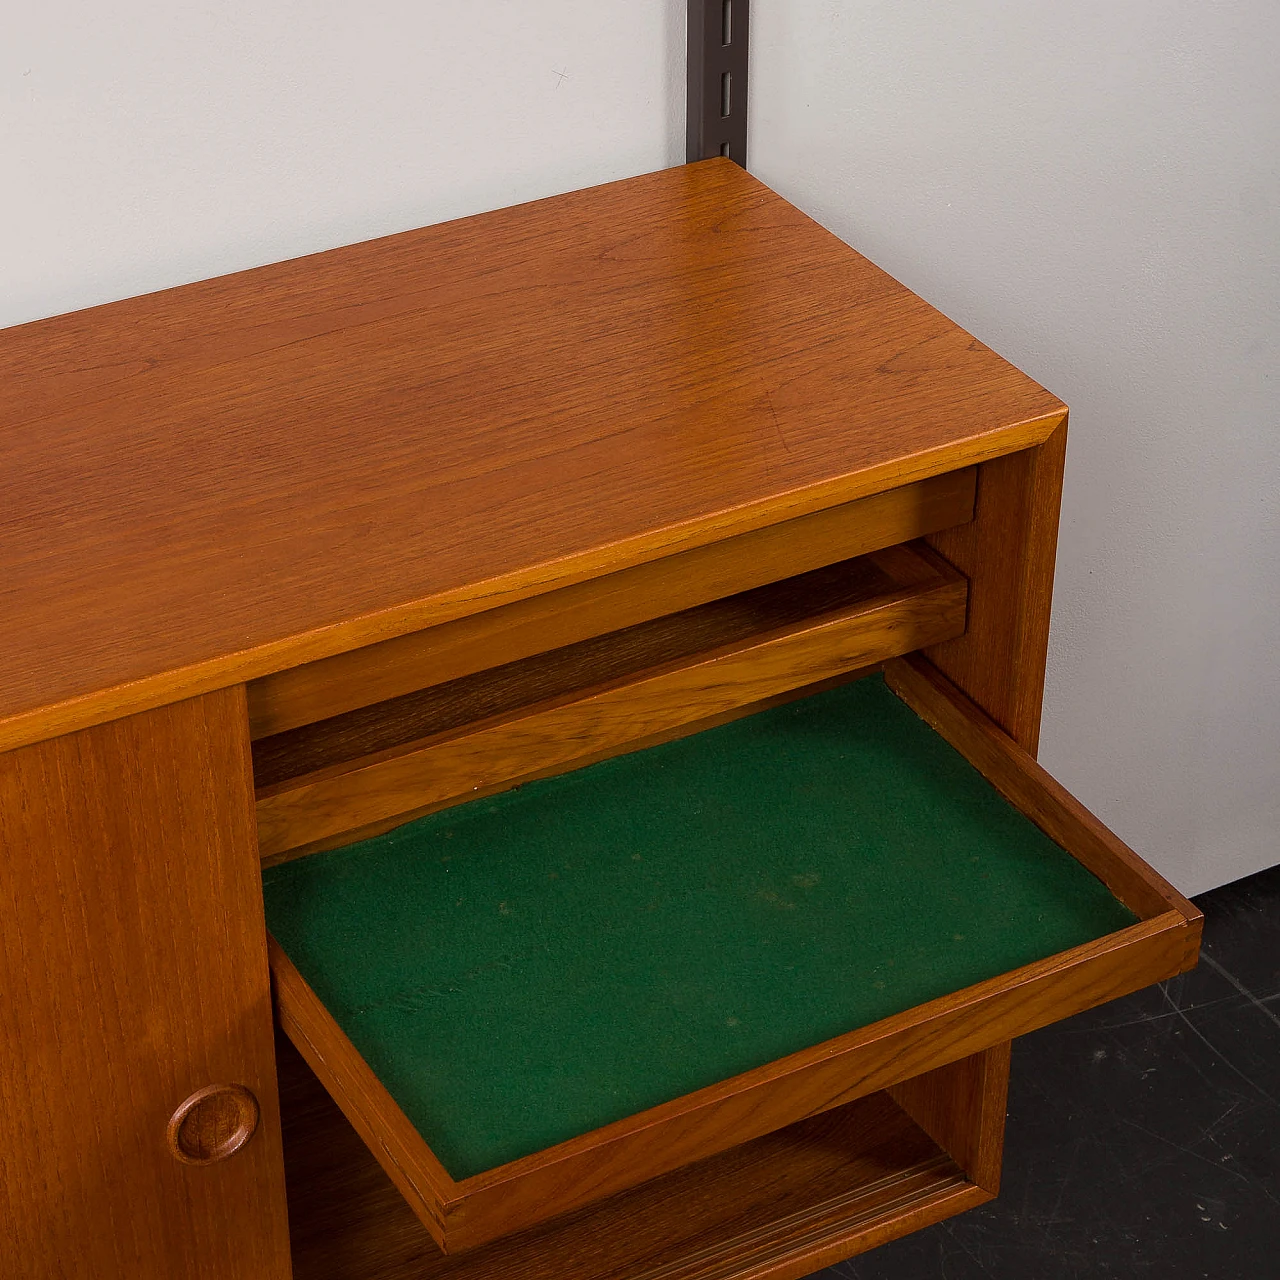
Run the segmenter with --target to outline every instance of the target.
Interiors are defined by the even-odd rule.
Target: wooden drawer
[[[290,862],[264,873],[280,1022],[442,1250],[467,1250],[594,1203],[885,1090],[899,1090],[1033,1029],[1180,971],[1195,961],[1200,916],[921,658],[908,658],[875,677],[421,819],[374,840]]]
[[[251,732],[254,739],[277,738],[293,729],[494,668],[509,667],[521,659],[696,608],[702,605],[957,526],[973,519],[976,468],[968,467],[857,499],[542,594],[253,680],[247,686]]]
[[[253,746],[260,850],[267,863],[351,841],[430,811],[693,729],[744,712],[755,704],[963,633],[968,589],[964,578],[921,542],[891,547],[700,604],[604,635],[511,662],[261,739]]]

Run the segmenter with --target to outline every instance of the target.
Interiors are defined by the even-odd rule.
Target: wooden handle
[[[260,1111],[256,1096],[241,1084],[208,1085],[190,1095],[173,1114],[166,1129],[166,1142],[172,1154],[183,1163],[205,1165],[226,1159],[247,1144],[257,1127]]]

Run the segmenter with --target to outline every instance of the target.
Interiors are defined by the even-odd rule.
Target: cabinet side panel
[[[1008,1041],[891,1087],[888,1092],[903,1110],[958,1163],[972,1181],[993,1195],[999,1192],[1011,1046]]]
[[[1041,445],[992,460],[979,468],[974,521],[927,537],[927,541],[970,580],[968,625],[964,635],[924,650],[932,662],[1033,756],[1038,746],[1067,431],[1065,420]]]
[[[266,952],[243,688],[231,688],[0,755],[0,1115],[0,1273],[7,1277],[112,1280],[286,1280],[290,1271]],[[206,1166],[180,1162],[166,1146],[166,1125],[178,1105],[203,1085],[246,1085],[262,1108],[257,1131],[242,1150]]]

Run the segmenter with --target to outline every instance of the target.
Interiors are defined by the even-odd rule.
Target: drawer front
[[[110,1280],[287,1280],[290,1270],[269,993],[243,690],[237,687],[0,755],[0,900],[6,917],[0,940],[0,1110],[5,1119],[0,1162],[0,1274],[20,1280],[58,1276]]]

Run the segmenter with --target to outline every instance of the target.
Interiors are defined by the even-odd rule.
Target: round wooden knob
[[[166,1139],[172,1154],[182,1162],[200,1165],[212,1164],[230,1157],[247,1143],[256,1129],[260,1114],[258,1102],[250,1090],[238,1083],[206,1086],[192,1094],[175,1111],[167,1126]]]

